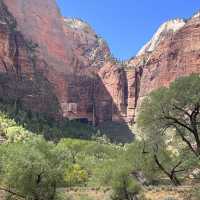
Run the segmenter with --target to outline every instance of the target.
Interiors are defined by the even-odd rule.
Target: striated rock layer
[[[85,22],[77,19],[65,18],[61,16],[54,0],[0,0],[0,96],[3,101],[13,101],[34,112],[43,113],[56,117],[65,117],[71,119],[79,119],[92,122],[98,124],[105,121],[128,122],[134,122],[134,118],[142,100],[149,92],[162,86],[168,86],[170,82],[181,76],[200,72],[200,16],[198,13],[190,19],[186,21],[180,19],[172,20],[163,24],[158,30],[153,37],[140,51],[137,56],[124,63],[121,63],[112,58],[109,48],[105,41],[97,35],[93,29]]]
[[[54,0],[47,0],[43,1],[39,0],[3,0],[1,3],[1,8],[2,21],[5,16],[11,20],[15,27],[10,26],[6,18],[0,25],[2,30],[2,34],[0,46],[2,46],[2,64],[0,68],[0,77],[4,77],[0,86],[0,94],[2,99],[21,103],[24,107],[35,112],[50,114],[71,119],[81,119],[90,121],[96,124],[106,121],[112,121],[113,115],[120,121],[124,121],[108,89],[112,84],[114,95],[121,90],[120,95],[116,97],[116,103],[124,102],[123,88],[121,89],[121,77],[116,71],[119,66],[113,65],[109,49],[105,41],[96,34],[87,23],[80,20],[65,18],[61,16]],[[111,75],[113,83],[107,86],[102,77],[106,76],[107,71]],[[9,53],[13,48],[14,56]],[[18,40],[15,35],[21,35]],[[8,30],[3,30],[5,26]],[[30,83],[26,83],[27,78]],[[117,89],[116,84],[120,84]],[[56,102],[54,104],[52,98]],[[54,110],[50,110],[51,106]],[[17,77],[15,80],[13,76]]]
[[[171,32],[165,39],[161,41],[153,51],[141,55],[134,60],[131,60],[130,63],[136,62],[142,58],[142,63],[138,64],[142,66],[142,76],[140,82],[140,90],[138,100],[138,106],[142,100],[147,94],[153,90],[157,89],[162,86],[167,86],[178,77],[188,75],[192,73],[200,73],[200,16],[197,15],[186,21],[182,28],[178,28],[175,32]],[[180,27],[180,20],[178,23],[178,27]]]
[[[0,3],[0,96],[1,100],[10,101],[16,101],[14,102],[22,106],[22,103],[25,108],[30,109],[35,112],[43,112],[47,111],[48,114],[57,116],[58,112],[59,112],[57,99],[55,95],[52,91],[54,86],[50,84],[44,74],[37,66],[38,61],[35,55],[35,44],[25,39],[21,33],[17,29],[17,25],[15,19],[10,14],[7,9],[1,1]],[[47,75],[49,70],[46,70]]]

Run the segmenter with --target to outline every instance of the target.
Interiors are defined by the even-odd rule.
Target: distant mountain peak
[[[177,19],[170,20],[166,22],[161,25],[153,36],[151,40],[143,46],[139,52],[138,52],[137,56],[139,56],[145,54],[145,53],[154,51],[155,49],[160,43],[162,41],[168,36],[166,35],[173,34],[179,30],[185,25],[185,21],[182,19],[177,18]]]
[[[95,32],[89,24],[81,19],[76,18],[72,18],[66,17],[64,19],[65,25],[72,29],[83,31],[87,33],[91,33],[95,35],[97,34]]]

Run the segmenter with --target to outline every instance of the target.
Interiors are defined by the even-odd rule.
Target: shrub
[[[87,171],[83,169],[80,165],[76,164],[73,165],[67,169],[65,173],[64,180],[67,186],[70,187],[78,185],[81,185],[85,183],[88,179],[88,175]]]
[[[128,172],[126,168],[124,169],[116,170],[115,174],[113,177],[112,184],[113,192],[112,199],[115,200],[131,200],[135,198],[140,192],[141,191],[141,187],[137,182],[131,175],[130,177],[129,170]]]
[[[56,188],[62,178],[63,171],[62,170],[64,163],[60,160],[56,159],[59,157],[54,149],[54,145],[45,141],[42,137],[34,137],[24,143],[19,143],[7,144],[1,145],[0,150],[1,167],[0,174],[0,179],[1,189],[5,191],[10,191],[7,193],[13,194],[13,192],[15,197],[22,197],[26,199],[41,200],[56,200]]]

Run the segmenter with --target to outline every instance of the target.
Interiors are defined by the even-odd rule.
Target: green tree
[[[131,175],[130,170],[130,169],[123,165],[123,166],[116,168],[113,172],[113,174],[111,184],[113,191],[112,199],[115,200],[134,200],[138,199],[137,196],[140,192],[141,191],[141,187],[138,183],[136,179]]]
[[[56,199],[56,188],[61,181],[63,177],[63,167],[66,163],[59,159],[59,156],[55,150],[54,145],[51,143],[46,142],[43,138],[39,137],[35,137],[25,142],[21,142],[10,144],[5,144],[1,145],[0,150],[1,161],[0,170],[0,190],[4,190],[12,196],[21,197],[25,199],[40,200],[52,200]]]
[[[200,76],[193,73],[191,76],[185,77],[180,78],[175,81],[167,88],[162,88],[158,90],[153,92],[143,101],[137,121],[138,126],[145,134],[164,135],[170,132],[179,137],[184,143],[196,156],[200,156]]]
[[[161,171],[170,178],[175,185],[179,185],[180,183],[176,175],[178,173],[185,171],[187,164],[184,158],[188,148],[192,154],[198,157],[200,154],[200,108],[200,76],[194,74],[187,77],[180,78],[175,81],[167,88],[161,88],[153,92],[146,98],[144,100],[141,106],[140,112],[137,118],[137,125],[138,129],[141,133],[147,147],[145,152],[152,154],[155,162]]]
[[[121,160],[122,160],[130,165],[132,170],[132,174],[135,175],[136,178],[140,179],[139,181],[143,184],[149,184],[149,182],[153,182],[157,177],[160,174],[157,166],[155,163],[153,156],[150,153],[146,152],[146,147],[145,147],[143,142],[135,140],[132,144],[127,145],[125,153],[122,156]]]
[[[77,158],[79,154],[83,152],[85,148],[89,143],[89,141],[76,139],[63,139],[58,143],[57,147],[58,151],[62,151],[64,153],[65,151],[65,158],[72,162],[74,164],[78,163],[77,162]]]

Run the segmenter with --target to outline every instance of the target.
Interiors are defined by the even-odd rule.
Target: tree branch
[[[174,124],[173,126],[175,127],[182,140],[186,143],[191,151],[197,156],[198,156],[197,152],[195,150],[192,146],[192,145],[189,140],[185,139],[187,138],[185,137],[184,136],[179,128]]]
[[[165,169],[159,161],[157,156],[158,155],[154,154],[154,159],[159,168],[168,176],[170,177],[170,173]]]
[[[182,112],[189,117],[191,116],[187,111],[181,108],[174,104],[173,107],[178,110]]]
[[[182,161],[180,161],[176,164],[178,165],[175,165],[173,169],[172,168],[171,172],[173,175],[176,171],[176,167],[177,169],[182,163]]]
[[[21,198],[25,199],[26,197],[13,191],[12,191],[9,189],[4,188],[0,187],[0,190],[3,191],[10,193],[12,195],[17,196]]]
[[[170,116],[166,116],[165,114],[164,119],[166,119],[171,120],[175,123],[185,128],[191,132],[194,133],[194,130],[190,128],[190,127],[185,124],[181,122],[176,118]]]
[[[186,169],[179,169],[181,170],[176,170],[174,171],[175,173],[182,172],[186,171]]]

